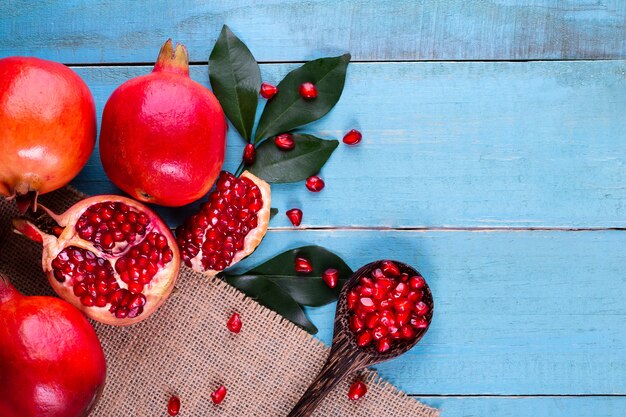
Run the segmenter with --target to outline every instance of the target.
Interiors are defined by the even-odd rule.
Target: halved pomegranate
[[[185,264],[197,271],[213,276],[251,254],[256,248],[265,234],[269,223],[271,196],[269,184],[247,171],[243,172],[239,178],[230,173],[222,171],[219,176],[215,188],[208,197],[208,201],[202,204],[200,212],[187,219],[183,225],[179,226],[176,232],[182,258]]]
[[[15,219],[13,223],[16,231],[43,245],[42,267],[51,285],[58,295],[85,313],[88,317],[103,323],[115,325],[129,325],[145,319],[161,305],[171,292],[178,275],[180,262],[178,248],[168,227],[157,215],[143,205],[131,199],[119,196],[103,195],[88,198],[77,203],[64,213],[58,215],[40,205],[47,214],[57,225],[46,225],[51,229],[52,235],[43,231],[31,221],[24,219]]]

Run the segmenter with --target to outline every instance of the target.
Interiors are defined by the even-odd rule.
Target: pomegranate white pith
[[[13,222],[17,230],[34,240],[40,240],[43,244],[42,266],[54,291],[94,320],[113,325],[129,325],[145,319],[160,306],[171,292],[178,275],[180,256],[174,238],[166,224],[145,206],[133,200],[118,196],[94,196],[81,201],[59,216],[42,207],[62,228],[59,237],[41,232],[32,223],[19,219]]]
[[[183,263],[199,272],[212,276],[233,265],[252,253],[264,237],[269,223],[271,198],[270,186],[263,180],[245,170],[238,178],[227,172],[222,172],[218,178],[215,190],[211,192],[207,202],[203,203],[200,212],[190,217],[185,223],[177,229],[177,240],[180,247]]]

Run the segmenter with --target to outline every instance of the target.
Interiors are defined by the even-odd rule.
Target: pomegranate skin
[[[96,117],[94,100],[86,84],[74,71],[62,64],[31,57],[9,57],[0,60],[0,156],[0,196],[11,197],[32,192],[42,194],[55,190],[69,183],[79,172],[86,163],[95,145],[96,135]]]
[[[206,194],[211,188],[219,173],[224,160],[227,124],[222,108],[215,96],[205,87],[189,78],[187,51],[181,44],[174,49],[170,39],[162,48],[152,73],[129,80],[116,89],[107,102],[104,110],[99,145],[102,164],[110,180],[120,188],[140,201],[175,207],[191,203]]]
[[[0,276],[0,387],[2,391],[0,398],[0,417],[86,417],[95,406],[104,387],[106,372],[105,358],[96,334],[90,324],[80,312],[65,301],[51,297],[25,297],[15,290],[6,279]]]

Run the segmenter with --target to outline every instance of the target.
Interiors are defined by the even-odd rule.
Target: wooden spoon
[[[319,374],[287,417],[303,417],[310,416],[327,394],[344,378],[354,372],[364,368],[396,357],[406,352],[416,345],[427,331],[428,327],[417,332],[415,338],[410,340],[402,339],[394,340],[389,350],[380,354],[373,343],[366,347],[358,347],[354,333],[349,328],[350,311],[347,306],[347,293],[358,284],[361,277],[370,275],[375,269],[380,268],[383,261],[375,261],[364,266],[355,272],[344,285],[339,295],[336,312],[332,345],[329,357]],[[432,318],[434,304],[431,292],[427,284],[423,290],[424,294],[422,301],[429,307],[429,312],[424,317],[430,326]],[[407,264],[392,260],[399,268],[401,273],[407,273],[411,276],[422,275]]]

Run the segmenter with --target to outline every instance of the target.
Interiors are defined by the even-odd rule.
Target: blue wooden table
[[[328,185],[319,195],[308,192],[302,184],[273,185],[273,206],[281,210],[262,245],[246,264],[255,264],[283,250],[303,244],[321,244],[340,254],[355,268],[374,259],[397,258],[416,266],[429,280],[438,306],[432,327],[420,345],[404,357],[378,367],[380,374],[403,390],[443,410],[443,416],[625,417],[626,413],[626,0],[448,0],[390,1],[324,0],[299,1],[164,0],[154,1],[4,0],[0,5],[0,56],[32,55],[69,64],[85,79],[94,94],[99,115],[109,94],[123,81],[149,71],[163,41],[169,37],[189,47],[192,77],[209,86],[206,62],[223,22],[228,24],[248,45],[261,64],[263,80],[275,83],[304,60],[350,51],[353,57],[343,97],[329,116],[307,129],[325,137],[340,138],[347,129],[359,128],[365,137],[358,147],[340,146],[321,173]],[[116,192],[104,175],[97,152],[73,184],[86,193]],[[331,341],[333,305],[308,311],[325,342]],[[242,153],[243,141],[230,131],[225,169],[235,170]],[[305,229],[293,230],[283,213],[294,205],[303,208]],[[174,226],[193,208],[160,211]]]

